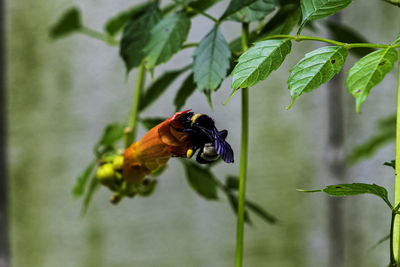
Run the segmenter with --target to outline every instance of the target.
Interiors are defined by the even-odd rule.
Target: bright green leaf
[[[143,13],[138,17],[132,17],[126,25],[123,31],[122,37],[120,45],[120,55],[124,61],[126,68],[128,72],[132,69],[140,65],[145,55],[142,50],[148,42],[150,38],[150,30],[158,23],[161,18],[161,12],[158,7],[157,3],[152,3],[147,6]]]
[[[293,29],[299,22],[301,18],[301,8],[296,5],[292,4],[288,4],[281,7],[271,20],[269,20],[260,33],[261,36],[267,36],[281,34],[289,34]]]
[[[326,21],[324,24],[336,41],[338,41],[346,43],[368,43],[368,40],[359,34],[356,30],[349,27],[349,26],[336,21]],[[362,48],[354,48],[349,51],[353,53],[359,57],[362,57],[374,51],[376,51],[375,50],[371,48],[364,47]]]
[[[152,128],[166,120],[168,118],[162,117],[154,117],[150,118],[141,118],[140,121],[145,129],[148,130],[152,129]]]
[[[295,65],[290,71],[291,72],[288,80],[288,84],[293,103],[296,99],[299,96],[304,92],[309,92],[317,88],[324,83],[328,81],[341,70],[347,56],[347,50],[341,46],[326,46],[315,50],[306,54],[304,58]]]
[[[51,27],[50,32],[50,37],[53,38],[59,38],[71,33],[79,30],[82,28],[81,15],[80,10],[76,7],[75,7],[66,11],[57,23]]]
[[[145,66],[149,69],[153,69],[156,65],[167,62],[174,54],[178,52],[187,38],[189,31],[191,22],[189,18],[183,13],[176,13],[171,15],[170,15],[163,19],[151,30],[151,34],[150,39],[144,49],[146,55],[145,60]]]
[[[383,199],[386,204],[391,208],[393,207],[388,199],[388,194],[386,189],[382,187],[375,184],[353,183],[351,184],[344,184],[330,185],[323,189],[311,190],[304,190],[298,189],[298,191],[305,192],[323,192],[331,196],[349,196],[363,194],[373,194]]]
[[[125,25],[129,20],[135,20],[139,18],[143,13],[149,5],[148,3],[141,3],[133,7],[120,13],[115,16],[110,18],[104,25],[104,29],[108,34],[113,36],[117,34]]]
[[[75,185],[73,189],[73,193],[74,197],[79,197],[83,195],[87,182],[94,169],[96,165],[96,160],[93,160],[78,177],[76,181]]]
[[[249,6],[258,1],[259,0],[231,0],[231,1],[227,8],[219,20],[221,21],[227,18],[235,13],[240,10],[244,8]]]
[[[349,5],[353,0],[301,0],[302,18],[302,22],[298,32],[299,33],[306,22],[330,16],[336,13]]]
[[[349,71],[348,76],[346,80],[346,84],[348,88],[350,93],[356,98],[356,108],[357,112],[360,112],[361,104],[365,101],[371,90],[371,89],[382,81],[387,73],[391,71],[397,59],[397,53],[395,49],[388,47],[390,48],[380,49],[365,56],[355,63],[353,67]]]
[[[241,55],[233,71],[232,86],[235,90],[239,88],[245,88],[250,87],[267,78],[272,71],[278,69],[291,49],[291,41],[287,39],[282,39],[278,40],[269,40],[257,42]]]
[[[186,101],[193,93],[196,89],[197,87],[194,81],[194,77],[192,72],[184,81],[181,86],[177,92],[175,97],[174,100],[174,104],[176,108],[176,111],[178,111],[185,105]]]
[[[250,22],[259,20],[263,18],[269,14],[274,11],[278,4],[276,0],[257,0],[257,1],[253,3],[250,5],[244,7],[230,16],[228,18],[236,21],[249,23]]]
[[[139,111],[142,111],[148,107],[161,96],[163,92],[165,92],[172,83],[183,73],[189,68],[187,67],[177,70],[164,72],[163,75],[153,82],[149,87],[143,94],[140,102]]]
[[[194,79],[197,84],[197,88],[201,91],[208,90],[215,90],[226,76],[230,65],[230,56],[231,56],[229,47],[224,37],[219,30],[218,26],[215,26],[200,42],[194,53],[193,67]]]
[[[189,160],[183,160],[181,161],[184,165],[186,173],[186,176],[191,187],[200,195],[209,200],[214,200],[218,199],[217,192],[217,185],[215,179],[213,175],[208,168],[201,167],[197,164]]]

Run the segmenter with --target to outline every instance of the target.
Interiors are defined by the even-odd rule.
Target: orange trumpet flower
[[[191,110],[181,111],[176,113],[168,119],[154,127],[143,136],[141,140],[133,143],[127,148],[124,154],[124,159],[122,169],[123,178],[128,182],[133,183],[138,183],[147,175],[157,168],[166,164],[171,157],[177,157],[175,156],[185,157],[191,146],[191,141],[189,138],[189,134],[183,131],[184,127],[183,122],[179,118]]]

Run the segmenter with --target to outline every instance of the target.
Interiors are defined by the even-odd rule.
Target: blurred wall
[[[79,215],[82,201],[73,199],[71,192],[76,177],[92,158],[92,148],[106,123],[117,121],[124,121],[129,113],[134,84],[135,70],[126,80],[124,67],[117,49],[80,35],[74,35],[58,41],[48,39],[48,29],[68,7],[76,4],[82,9],[85,24],[100,31],[107,18],[140,1],[121,1],[90,0],[86,1],[8,0],[6,8],[7,34],[7,58],[9,161],[11,173],[10,185],[11,247],[13,267],[79,266],[142,266],[233,266],[236,219],[222,194],[218,202],[207,202],[194,193],[187,184],[181,165],[172,159],[166,172],[160,179],[156,192],[152,197],[125,200],[116,207],[108,203],[110,193],[103,187],[95,196],[87,215],[83,219]],[[285,108],[290,101],[286,83],[289,69],[309,50],[316,48],[317,44],[302,43],[294,45],[293,51],[280,69],[263,82],[251,89],[250,158],[247,196],[278,217],[278,225],[267,225],[253,215],[254,226],[245,228],[245,266],[313,267],[326,265],[327,255],[326,213],[325,196],[320,194],[301,194],[295,188],[319,188],[325,186],[327,174],[322,156],[325,148],[327,123],[325,91],[323,87],[313,93],[302,96],[289,112]],[[389,210],[373,196],[350,197],[346,205],[346,266],[382,266],[388,262],[388,242],[371,252],[369,248],[389,231]],[[375,119],[395,112],[395,71],[384,82],[374,89],[363,107],[362,114],[355,114],[353,97],[346,93],[346,133],[348,150],[369,137],[373,132]],[[373,42],[389,43],[398,32],[392,28],[397,9],[381,1],[355,1],[343,14],[343,21],[358,29]],[[204,97],[196,92],[185,106],[213,116],[221,128],[229,129],[229,138],[238,158],[240,134],[240,95],[236,95],[225,107],[221,105],[230,93],[230,78],[214,96],[215,110],[210,110]],[[391,144],[370,159],[351,168],[348,181],[371,182],[391,187],[393,183],[393,171],[381,163],[394,158],[394,150]],[[150,116],[167,116],[175,111],[172,103],[178,82],[158,102],[144,113]],[[189,41],[199,41],[212,26],[209,20],[199,17],[193,21]],[[155,70],[156,77],[165,70],[185,66],[193,51],[188,49]],[[220,178],[238,173],[238,161],[233,165],[218,165],[215,170]],[[234,23],[223,23],[223,32],[228,40],[240,34],[240,26]],[[209,13],[217,15],[222,12],[227,3],[220,3]],[[344,70],[352,66],[350,59]]]

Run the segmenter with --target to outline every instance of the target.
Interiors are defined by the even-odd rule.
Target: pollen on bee
[[[187,152],[187,156],[186,154],[187,158],[191,158],[193,155],[193,150],[192,149],[188,149]]]

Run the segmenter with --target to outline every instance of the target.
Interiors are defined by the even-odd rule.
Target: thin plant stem
[[[85,26],[83,26],[80,30],[79,32],[87,36],[104,42],[111,46],[119,46],[119,42],[112,37],[102,33],[94,30]]]
[[[241,145],[240,164],[239,187],[237,222],[236,249],[236,267],[241,267],[243,263],[243,247],[244,231],[245,197],[246,187],[247,171],[248,149],[249,116],[249,95],[248,88],[242,88],[242,117],[241,115],[242,122]],[[249,23],[242,23],[242,50],[246,52],[248,46]]]
[[[400,202],[400,178],[398,174],[400,173],[400,61],[399,63],[398,77],[397,100],[397,108],[396,131],[396,147],[395,170],[395,182],[394,203],[395,208]],[[400,236],[400,218],[396,215],[392,215],[396,217],[394,217],[394,224],[391,238],[392,242],[393,259],[397,266],[400,266],[399,263]]]
[[[343,46],[347,49],[358,48],[364,48],[362,47],[371,48],[384,48],[391,47],[396,48],[400,47],[400,44],[391,45],[389,44],[385,44],[363,43],[350,43],[350,44],[337,41],[319,37],[294,35],[296,36],[288,35],[274,35],[263,38],[261,40],[279,39],[283,38],[287,38],[296,41],[302,41],[307,40],[323,42],[339,46]]]
[[[146,70],[143,61],[139,67],[137,75],[136,84],[133,101],[130,118],[129,121],[129,125],[125,132],[125,147],[127,148],[133,141],[136,137],[137,127],[138,116],[141,96],[144,87],[145,81]]]

